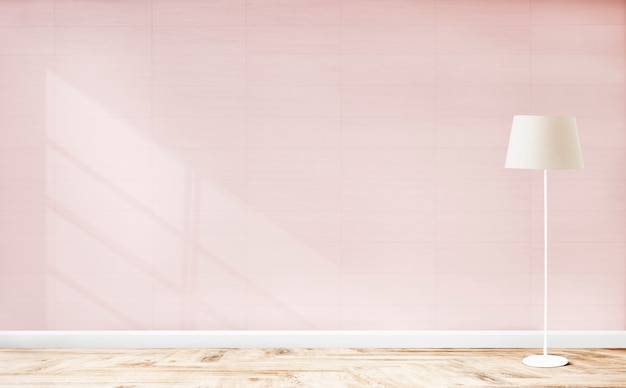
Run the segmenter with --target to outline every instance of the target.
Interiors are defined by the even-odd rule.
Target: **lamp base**
[[[524,358],[523,363],[528,366],[535,367],[545,368],[558,367],[563,366],[568,364],[568,360],[564,357],[551,355],[533,355]]]

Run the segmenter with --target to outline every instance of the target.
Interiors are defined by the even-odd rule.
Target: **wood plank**
[[[526,367],[520,362],[523,357],[536,351],[524,349],[268,349],[0,349],[0,387],[51,387],[55,386],[112,388],[165,387],[418,387],[597,387],[626,388],[626,349],[569,349],[553,350],[553,354],[565,356],[571,363],[563,368],[541,369]]]

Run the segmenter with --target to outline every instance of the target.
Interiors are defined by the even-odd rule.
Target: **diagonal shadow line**
[[[152,270],[151,266],[145,264],[131,252],[126,249],[113,239],[102,232],[95,227],[91,225],[73,212],[59,204],[56,200],[48,197],[48,202],[57,214],[63,217],[78,227],[83,231],[95,238],[100,242],[104,244],[143,272],[152,274]],[[178,285],[164,278],[157,278],[155,278],[165,285],[174,290],[178,290]]]
[[[85,172],[91,177],[111,190],[125,201],[146,215],[158,221],[160,225],[166,228],[170,232],[180,237],[184,236],[182,232],[173,226],[165,220],[154,213],[151,209],[122,190],[105,177],[87,165],[75,156],[70,153],[64,148],[49,140],[47,140],[48,145],[56,152],[64,157]]]
[[[92,177],[98,182],[102,184],[146,216],[157,222],[161,226],[165,228],[182,241],[186,241],[185,236],[185,232],[178,229],[156,214],[149,208],[139,201],[129,195],[106,178],[63,148],[48,140],[49,145],[53,148],[53,151],[57,152]],[[210,257],[219,263],[222,268],[234,274],[240,274],[236,270],[219,258],[195,242],[193,242],[194,249]],[[57,206],[67,214],[72,213],[54,200],[52,200],[55,206]],[[139,269],[145,270],[144,267]]]
[[[67,276],[49,267],[46,269],[64,283],[80,293],[82,295],[106,311],[134,329],[145,330],[150,329],[135,321],[119,311],[99,297]]]
[[[90,176],[111,190],[125,201],[169,231],[183,241],[187,242],[185,238],[185,232],[178,229],[156,214],[149,208],[131,196],[115,185],[109,180],[62,147],[48,138],[46,141],[48,146],[55,152],[61,155],[74,164]],[[193,248],[191,252],[198,252],[212,258],[222,268],[232,274],[243,279],[244,281],[253,285],[257,292],[264,294],[265,298],[271,301],[277,306],[281,306],[302,323],[308,324],[306,319],[294,311],[274,296],[268,293],[257,285],[250,282],[248,278],[236,270],[231,266],[201,246],[196,241],[190,242]],[[69,210],[64,208],[57,202],[53,200],[54,205],[53,209],[62,209],[66,215],[72,214]],[[176,285],[173,285],[165,279],[157,279],[167,286],[176,289]],[[144,271],[139,260],[134,259],[130,262]],[[107,241],[107,244],[115,244],[111,238],[99,241]],[[80,221],[79,217],[75,216],[66,218]],[[192,213],[194,209],[185,209],[185,213]],[[132,253],[128,256],[125,252],[121,252],[124,257],[132,257]],[[98,232],[95,230],[93,236],[98,237]],[[150,271],[145,271],[151,273],[151,268]],[[89,226],[82,223],[85,226]]]
[[[122,257],[141,270],[147,273],[151,273],[158,281],[177,292],[181,292],[179,286],[161,276],[157,275],[132,253],[123,248],[111,238],[90,225],[74,213],[50,197],[48,201],[50,207],[67,219],[108,246]],[[184,233],[153,213],[149,208],[130,196],[111,182],[65,150],[49,140],[49,145],[57,152],[61,154],[99,182],[106,186],[147,216],[157,220],[160,224],[175,234],[184,241]],[[265,298],[271,301],[277,306],[281,306],[301,323],[308,324],[306,319],[294,311],[274,296],[268,293],[232,267],[200,245],[195,241],[185,241],[191,245],[190,255],[198,252],[209,257],[222,268],[246,282],[253,285],[256,292],[263,294]],[[211,310],[218,314],[213,308],[203,303],[198,302],[203,308]]]
[[[141,211],[151,215],[153,220],[175,235],[184,237],[184,233],[175,228],[168,222],[152,212],[152,211],[140,202],[130,196],[111,183],[104,177],[89,167],[55,143],[47,139],[48,144],[55,150],[62,154],[78,166],[96,179],[101,182]],[[257,285],[253,283],[243,275],[222,260],[211,253],[194,241],[193,243],[194,251],[199,252],[215,259],[215,263],[226,270],[241,278],[245,281],[253,286],[257,293],[263,294],[266,299],[272,302],[274,306],[282,306],[287,310],[302,323],[309,323],[301,315],[291,309],[284,303]],[[72,82],[66,79],[52,69],[50,72],[52,76],[61,79],[70,87],[75,88],[81,85],[72,85]],[[97,97],[90,95],[81,90],[84,97],[89,99],[103,107],[107,105],[102,100],[98,101]],[[126,116],[125,120],[130,119]]]
[[[155,213],[148,207],[122,190],[105,177],[83,162],[63,148],[53,142],[48,140],[49,145],[52,147],[53,151],[57,152],[74,164],[98,182],[102,184],[112,191],[121,198],[146,216],[156,221],[165,228],[174,235],[184,241],[185,232],[180,230],[164,219]],[[203,253],[222,262],[225,268],[237,273],[237,271],[205,249],[197,244],[193,244]],[[192,212],[194,209],[185,209],[185,213]],[[56,204],[60,206],[58,202]]]
[[[155,273],[131,252],[126,249],[117,242],[55,201],[54,199],[48,198],[48,203],[51,208],[55,209],[55,213],[63,217],[82,230],[92,236],[138,268],[145,273],[149,273],[153,278],[175,291],[180,293],[185,291],[185,289],[163,277],[160,273]],[[220,259],[220,263],[225,266],[236,275],[252,285],[256,291],[263,294],[268,300],[272,300],[277,305],[283,306],[283,310],[288,311],[301,323],[308,324],[307,320],[299,314],[278,300],[272,295],[261,289],[244,276],[225,264]],[[235,327],[236,325],[213,307],[194,298],[193,305],[201,308],[205,311],[210,311],[213,316],[218,316],[221,321],[230,327]],[[191,246],[189,254],[196,256],[196,252],[205,252],[205,250],[194,242]],[[55,270],[55,275],[60,274]]]
[[[75,225],[79,227],[85,232],[97,239],[99,242],[103,243],[112,250],[144,272],[150,274],[150,276],[178,293],[182,292],[180,286],[168,280],[158,273],[155,273],[131,252],[127,250],[122,246],[104,233],[100,231],[95,227],[90,225],[72,212],[57,203],[52,199],[48,200],[57,214],[63,217]],[[220,320],[226,324],[232,327],[233,323],[212,307],[204,303],[197,301],[193,301],[198,305],[212,312],[212,314],[219,316]],[[55,269],[55,274],[59,274]]]
[[[195,174],[193,169],[185,168],[185,207],[184,212],[185,219],[184,226],[186,229],[184,235],[193,237],[192,241],[196,241],[198,234],[198,212],[194,211],[195,208],[201,208],[202,204],[202,185],[193,185],[196,180],[194,176]],[[287,311],[291,316],[297,319],[300,324],[308,325],[307,320],[288,306],[253,283],[247,277],[243,277],[245,282],[253,287],[256,292],[261,294],[266,298],[273,301],[276,306],[281,306],[282,311]],[[185,246],[185,257],[189,259],[184,264],[195,268],[197,265],[197,244],[191,244],[187,243]],[[196,277],[191,277],[190,287],[195,289],[196,285]],[[249,291],[251,287],[246,287],[246,298]],[[188,275],[191,272],[185,271]],[[237,271],[236,275],[241,275]]]

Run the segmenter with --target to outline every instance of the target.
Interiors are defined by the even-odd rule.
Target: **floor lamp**
[[[547,208],[547,169],[578,169],[583,167],[583,163],[575,117],[549,116],[518,115],[514,116],[505,163],[505,168],[532,169],[543,169],[544,187],[544,317],[543,340],[543,354],[528,356],[522,360],[525,365],[536,367],[558,367],[568,364],[568,359],[559,356],[548,355],[547,343],[548,271]]]

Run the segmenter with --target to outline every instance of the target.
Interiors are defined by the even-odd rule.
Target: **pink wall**
[[[560,114],[577,116],[586,165],[584,171],[550,172],[552,329],[624,329],[626,322],[626,202],[625,5],[623,0],[85,0],[4,0],[0,6],[0,329],[539,329],[542,324],[542,173],[502,168],[513,114]]]

